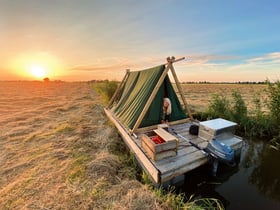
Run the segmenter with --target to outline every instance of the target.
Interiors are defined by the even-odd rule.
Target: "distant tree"
[[[45,82],[50,82],[50,79],[47,77],[42,80]]]

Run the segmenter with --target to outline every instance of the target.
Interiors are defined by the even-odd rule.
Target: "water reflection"
[[[279,163],[280,157],[280,152],[273,149],[267,144],[262,144],[262,147],[261,147],[257,157],[254,158],[253,163],[254,161],[254,166],[251,174],[248,178],[249,183],[255,185],[260,193],[272,199],[274,199],[280,201],[280,181],[279,183],[280,175],[280,167]],[[251,158],[246,158],[249,159]]]
[[[211,167],[210,165],[206,165],[201,167],[196,170],[192,171],[185,176],[185,181],[184,185],[180,187],[180,192],[184,192],[187,198],[194,196],[193,198],[195,199],[204,198],[214,198],[218,199],[223,203],[224,207],[226,207],[230,205],[230,200],[229,200],[225,197],[220,192],[216,190],[217,187],[221,185],[225,182],[227,182],[232,175],[238,172],[238,166],[231,168],[228,167],[224,165],[219,165],[218,172],[216,177],[211,176]]]
[[[219,165],[217,176],[212,178],[210,175],[210,166],[206,165],[187,174],[185,183],[178,190],[185,193],[188,199],[192,195],[196,198],[216,198],[220,200],[226,209],[261,209],[265,208],[270,209],[280,209],[280,167],[278,163],[280,159],[280,152],[268,147],[270,146],[262,141],[250,140],[248,141],[244,140],[244,144],[239,165],[233,168],[230,168],[223,165]]]

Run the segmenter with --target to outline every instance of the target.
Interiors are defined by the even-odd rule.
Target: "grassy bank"
[[[149,185],[141,182],[141,174],[134,160],[118,135],[116,130],[108,121],[104,114],[100,96],[89,83],[69,83],[15,82],[7,83],[0,83],[0,112],[1,116],[0,121],[1,132],[0,139],[0,161],[1,165],[0,172],[0,205],[1,209],[109,209],[198,209],[191,199],[187,204],[182,196],[160,190],[155,190]]]

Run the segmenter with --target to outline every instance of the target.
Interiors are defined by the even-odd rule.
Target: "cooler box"
[[[208,141],[214,138],[221,140],[233,137],[234,135],[237,124],[233,122],[221,118],[217,118],[212,120],[200,122],[198,136],[203,139]]]

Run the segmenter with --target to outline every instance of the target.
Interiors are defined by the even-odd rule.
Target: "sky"
[[[213,0],[72,0],[0,0],[0,80],[28,80],[47,76],[51,80],[80,81],[98,79],[121,80],[124,76],[127,68],[133,71],[145,69],[166,63],[166,57],[173,56],[186,58],[182,61],[173,64],[180,82],[195,81],[224,82],[279,80],[280,76],[280,11],[280,0],[237,0],[233,1]]]

